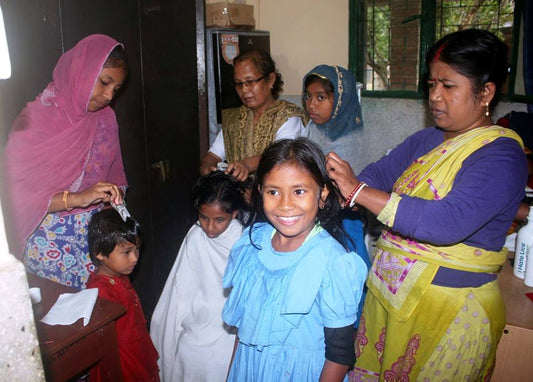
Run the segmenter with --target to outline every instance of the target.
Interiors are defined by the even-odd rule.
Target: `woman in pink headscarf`
[[[28,271],[60,283],[78,288],[84,288],[89,274],[94,268],[88,255],[87,226],[92,215],[103,208],[104,204],[111,201],[121,205],[127,185],[119,144],[118,127],[114,111],[108,106],[127,76],[128,71],[122,44],[105,35],[92,35],[83,39],[73,48],[62,55],[53,72],[53,80],[33,102],[28,103],[16,119],[9,136],[4,158],[6,182],[7,211],[10,218],[7,222],[11,252],[25,263]]]

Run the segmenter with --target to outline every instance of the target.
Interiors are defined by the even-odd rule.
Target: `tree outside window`
[[[494,33],[512,47],[513,43],[513,26],[515,22],[515,8],[519,9],[513,0],[350,0],[350,24],[351,35],[350,68],[355,71],[357,80],[363,83],[363,95],[368,96],[422,98],[424,85],[422,78],[425,67],[424,58],[426,52],[433,43],[446,34],[459,30],[470,28],[486,29]]]

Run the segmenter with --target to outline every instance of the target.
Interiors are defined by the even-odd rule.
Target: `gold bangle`
[[[67,198],[69,193],[70,192],[66,190],[63,192],[63,196],[62,199],[64,203],[65,209],[67,211],[73,210],[71,209],[73,208],[69,208],[67,202]]]

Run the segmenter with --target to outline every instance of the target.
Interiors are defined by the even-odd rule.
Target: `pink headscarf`
[[[53,80],[47,87],[33,102],[29,102],[14,122],[5,151],[6,181],[8,209],[11,252],[18,257],[22,256],[27,238],[38,226],[46,214],[53,195],[64,190],[75,191],[82,190],[99,181],[106,181],[122,186],[126,184],[119,144],[118,127],[114,111],[110,107],[106,107],[96,112],[88,112],[87,108],[93,89],[103,65],[111,51],[118,45],[122,45],[108,36],[95,34],[87,37],[61,56],[53,72]],[[92,152],[94,142],[105,142],[109,149]],[[104,163],[112,163],[110,168],[98,168],[98,159],[105,159]]]

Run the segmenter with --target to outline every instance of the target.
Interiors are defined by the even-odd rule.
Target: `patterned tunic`
[[[276,132],[289,118],[296,116],[301,118],[304,123],[304,127],[307,123],[307,118],[303,110],[298,106],[283,100],[276,100],[261,116],[254,124],[254,111],[246,106],[242,106],[238,108],[223,110],[223,128],[225,152],[227,161],[232,162],[255,156],[261,154],[268,145],[275,141]]]

